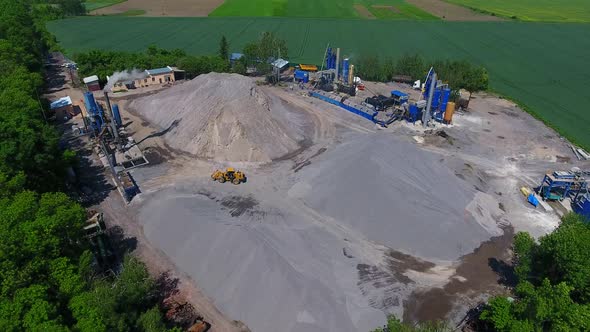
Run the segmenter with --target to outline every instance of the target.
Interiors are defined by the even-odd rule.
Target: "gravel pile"
[[[190,81],[155,94],[134,100],[130,105],[137,113],[165,131],[165,141],[173,148],[185,151],[199,157],[220,161],[267,162],[299,149],[298,137],[282,123],[276,120],[271,113],[273,109],[271,99],[249,78],[235,74],[210,73],[205,75],[201,75]]]
[[[476,191],[472,185],[460,179],[445,165],[439,161],[440,156],[420,150],[407,142],[392,139],[388,134],[379,134],[347,142],[324,154],[322,160],[303,169],[300,174],[301,182],[292,189],[291,194],[301,197],[307,204],[322,214],[329,216],[364,234],[371,240],[414,255],[434,260],[452,260],[470,252],[492,236],[502,234],[494,219],[485,217],[484,211],[496,211],[497,203],[493,206],[484,202],[472,203],[473,213],[467,208],[474,198]]]

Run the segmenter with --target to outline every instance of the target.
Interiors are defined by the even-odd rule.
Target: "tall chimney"
[[[115,140],[116,143],[119,143],[119,137],[114,117],[109,97],[108,98],[108,93],[105,88],[104,93],[104,94],[107,106],[109,113],[110,123],[111,127]]]
[[[340,80],[339,79],[340,73],[339,75],[340,59],[340,48],[337,48],[336,51],[336,68],[335,66],[336,74],[336,81]]]
[[[423,116],[422,120],[423,124],[423,127],[427,127],[428,124],[431,118],[431,108],[434,92],[436,88],[436,84],[437,76],[436,72],[433,71],[432,73],[430,86],[429,90],[429,94],[427,102],[426,110],[423,112]]]

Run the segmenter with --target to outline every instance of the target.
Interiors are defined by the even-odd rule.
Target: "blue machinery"
[[[539,189],[540,196],[547,200],[562,200],[572,194],[575,196],[574,200],[579,196],[581,192],[588,191],[588,183],[581,172],[567,171],[557,171],[545,175]]]
[[[426,106],[427,112],[423,113],[422,121],[424,126],[426,127],[431,117],[439,122],[443,121],[445,112],[451,95],[451,89],[446,85],[437,80],[437,74],[431,66],[426,78],[423,91],[423,98],[428,101]]]
[[[584,216],[590,220],[590,193],[586,192],[587,193],[576,195],[572,203],[572,207],[574,211],[575,212]]]
[[[103,110],[102,106],[97,103],[92,92],[85,92],[84,95],[84,101],[90,122],[90,124],[95,134],[99,134],[108,124],[105,120],[104,110]],[[114,104],[112,107],[112,116],[115,123],[117,127],[120,127],[122,124],[118,105]],[[105,93],[107,100],[108,107],[111,104],[108,101],[108,97]],[[112,129],[116,134],[116,127]]]
[[[588,186],[588,182],[584,176],[586,175],[590,175],[590,172],[583,172],[579,170],[573,170],[571,171],[557,171],[545,175],[539,189],[539,193],[541,197],[547,200],[562,200],[568,197],[572,198],[571,204],[573,211],[586,217],[590,222],[590,190]]]
[[[407,105],[407,112],[401,109],[397,109],[392,112],[387,112],[384,116],[378,112],[386,109],[381,109],[375,104],[373,108],[365,106],[356,105],[338,97],[321,91],[314,91],[310,92],[310,96],[314,97],[343,108],[350,112],[361,116],[379,125],[386,126],[397,120],[402,119],[404,114],[407,121],[414,123],[420,118],[425,127],[431,119],[439,122],[443,122],[445,118],[445,114],[452,90],[446,85],[437,80],[437,75],[432,67],[427,74],[423,91],[423,100]],[[338,73],[339,63],[339,48],[335,53],[331,48],[327,48],[325,62],[328,70],[334,70]],[[400,106],[409,102],[408,95],[398,91],[392,91],[391,98],[396,106]],[[350,66],[347,59],[342,60],[342,78],[345,79],[350,76],[348,71]]]
[[[104,120],[104,113],[102,107],[95,102],[94,96],[91,91],[84,93],[84,101],[88,116],[90,120],[90,124],[95,134],[98,134],[103,128],[106,124]]]
[[[340,98],[340,100],[335,99],[335,96],[331,95],[328,93],[321,91],[311,91],[310,96],[314,97],[329,103],[340,107],[350,112],[360,116],[375,123],[383,126],[387,126],[397,120],[402,118],[402,115],[398,113],[394,113],[388,116],[387,116],[385,120],[377,119],[377,116],[380,114],[374,108],[365,106],[357,105],[350,102],[344,98]]]

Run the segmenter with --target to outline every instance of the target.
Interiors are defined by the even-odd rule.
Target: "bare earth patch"
[[[495,16],[487,15],[478,13],[467,8],[445,2],[441,0],[407,0],[407,2],[432,14],[449,21],[499,21],[504,19]]]
[[[388,5],[372,5],[372,8],[379,9],[386,9],[392,11],[392,12],[397,14],[402,13],[396,7]]]
[[[355,4],[354,7],[357,12],[361,17],[369,19],[373,19],[377,18],[363,5],[361,4]]]
[[[91,14],[98,15],[120,14],[132,10],[144,10],[146,13],[142,16],[161,16],[184,17],[201,17],[206,16],[212,11],[224,2],[224,0],[128,0],[128,1],[112,6],[99,9],[91,12]]]

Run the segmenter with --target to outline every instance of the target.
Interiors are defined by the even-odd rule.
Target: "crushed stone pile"
[[[314,209],[364,234],[368,239],[423,258],[438,260],[453,260],[471,252],[490,237],[502,234],[494,219],[486,217],[490,211],[497,212],[497,203],[474,202],[476,191],[472,185],[460,179],[440,160],[440,156],[416,149],[412,144],[390,137],[386,134],[378,134],[349,141],[322,155],[324,159],[303,169],[299,175],[301,181],[291,189],[290,195],[301,198]]]
[[[164,139],[169,146],[195,155],[199,157],[219,161],[267,162],[299,149],[299,137],[272,115],[273,105],[271,98],[255,84],[252,79],[236,74],[227,74],[212,73],[203,75],[183,84],[172,87],[159,93],[134,100],[130,105],[137,113],[159,127],[165,132]]]

